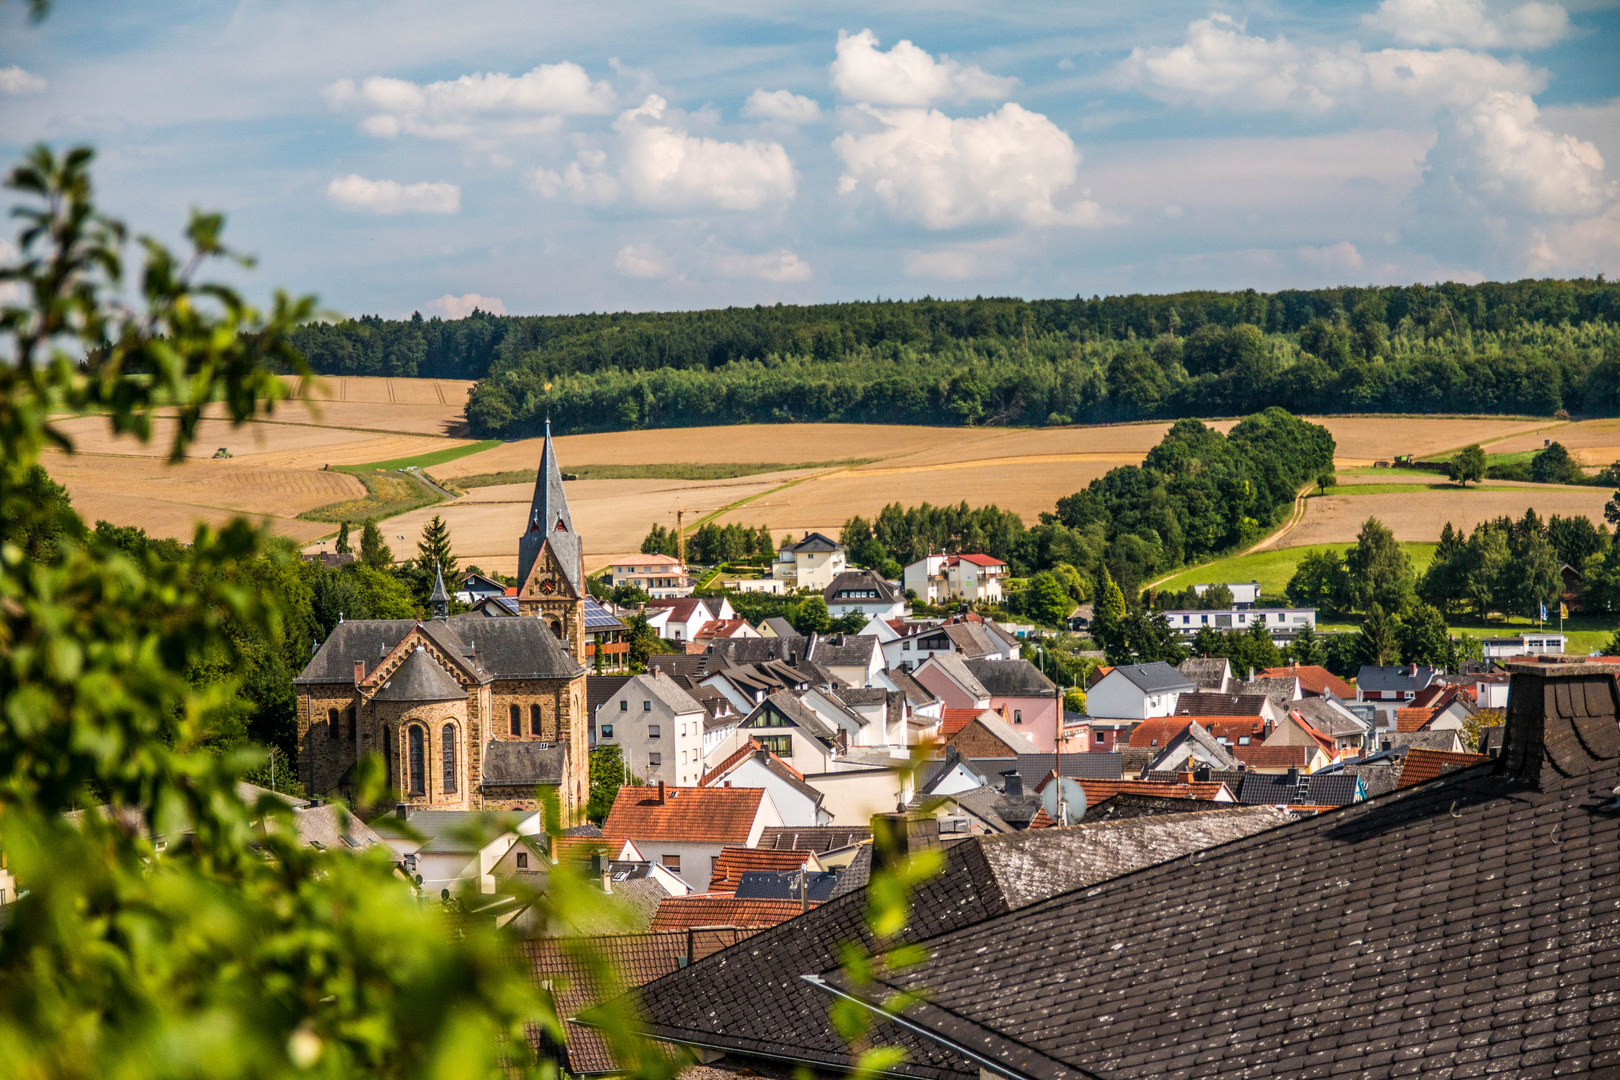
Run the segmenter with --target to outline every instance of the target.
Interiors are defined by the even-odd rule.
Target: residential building
[[[1148,664],[1116,666],[1087,690],[1087,711],[1094,717],[1140,720],[1174,715],[1180,693],[1197,691],[1196,684],[1167,663],[1155,662]]]
[[[655,786],[622,787],[602,827],[603,836],[612,841],[629,840],[650,860],[658,863],[700,892],[708,891],[716,858],[726,846],[755,847],[764,828],[783,824],[768,791],[762,788],[724,787],[674,787],[661,783]]]
[[[710,888],[712,894],[736,894],[745,874],[775,871],[779,872],[806,871],[811,874],[820,874],[824,868],[813,852],[794,849],[773,849],[737,846],[724,848],[717,860]]]
[[[1261,593],[1260,583],[1256,581],[1249,582],[1229,582],[1223,584],[1232,594],[1234,606],[1240,609],[1250,608],[1259,600]],[[1199,583],[1192,586],[1196,595],[1202,597],[1215,585],[1211,583]]]
[[[783,546],[772,569],[772,576],[797,589],[825,590],[835,577],[847,569],[846,549],[843,545],[818,532],[806,532],[800,541]]]
[[[785,827],[814,827],[832,824],[832,814],[823,807],[826,795],[806,782],[803,774],[751,739],[731,756],[703,774],[699,786],[761,787],[768,791]]]
[[[1229,752],[1247,770],[1269,773],[1286,772],[1291,769],[1307,773],[1313,773],[1334,763],[1334,757],[1321,746],[1301,744],[1269,745],[1252,743],[1229,747]]]
[[[713,927],[733,928],[743,933],[763,931],[799,916],[805,911],[798,900],[776,900],[738,899],[731,895],[695,895],[683,897],[671,897],[661,904],[650,928],[655,933],[689,933]]]
[[[597,711],[597,745],[620,745],[630,774],[649,784],[663,782],[673,786],[696,786],[703,775],[704,725],[710,714],[672,679],[655,669],[652,673],[631,677]]]
[[[1002,584],[1008,573],[1008,565],[1001,560],[982,554],[967,554],[957,555],[933,554],[907,565],[903,573],[904,589],[915,594],[920,602],[932,605],[947,604],[953,602],[999,604],[1004,596]]]
[[[1015,758],[1021,755],[1033,755],[1039,752],[1038,748],[1026,735],[1009,724],[1002,713],[986,709],[949,735],[945,743],[947,750],[953,750],[962,758]]]
[[[1223,657],[1208,658],[1204,657],[1191,657],[1177,665],[1177,670],[1194,682],[1199,692],[1225,693],[1230,690],[1233,677],[1230,661]]]
[[[740,578],[719,580],[718,585],[721,590],[749,594],[784,595],[789,587],[783,580],[772,577],[762,578]]]
[[[1564,655],[1567,639],[1563,633],[1539,632],[1522,633],[1512,637],[1481,639],[1485,660],[1505,660],[1523,656],[1550,655]]]
[[[507,595],[507,587],[502,583],[482,574],[468,573],[454,595],[458,601],[470,607],[481,600],[493,597],[501,597]]]
[[[556,560],[579,550],[571,532],[568,543],[525,545],[528,560],[518,601],[529,606],[528,617],[489,617],[473,613],[445,617],[448,599],[439,581],[433,619],[340,621],[294,681],[300,778],[309,794],[348,793],[354,763],[369,752],[382,756],[389,784],[413,810],[535,809],[537,785],[554,787],[566,820],[572,822],[584,809],[587,793],[590,718],[586,712],[582,593],[574,591],[583,571],[576,560],[570,570]],[[548,441],[533,516],[568,527],[559,478],[548,492],[544,478],[557,470]]]
[[[1164,611],[1163,616],[1171,629],[1185,640],[1189,640],[1202,630],[1208,629],[1223,633],[1231,630],[1246,631],[1256,623],[1264,623],[1274,643],[1279,645],[1289,642],[1305,626],[1316,627],[1316,610],[1303,608],[1277,608],[1255,609],[1234,606],[1230,609],[1214,610],[1192,610],[1180,609]]]
[[[455,890],[464,882],[472,882],[479,893],[492,894],[497,890],[496,866],[525,837],[544,838],[543,814],[536,812],[482,812],[411,809],[402,804],[397,812],[373,822],[374,829],[395,853],[406,874],[419,879],[418,887],[423,895],[437,897],[443,889]]]
[[[1358,672],[1356,682],[1356,701],[1373,705],[1381,728],[1395,728],[1395,711],[1409,704],[1419,691],[1443,680],[1443,671],[1422,665],[1413,664],[1396,666],[1362,665]]]
[[[584,663],[591,668],[606,672],[620,672],[629,668],[629,653],[628,626],[596,600],[587,596],[585,600],[584,630],[586,641]]]
[[[697,654],[704,652],[713,641],[758,638],[763,637],[747,620],[739,618],[713,620],[703,626],[687,643],[687,653]]]
[[[1007,716],[1013,728],[1033,742],[1039,751],[1056,751],[1061,737],[1061,701],[1056,692],[1058,688],[1035,665],[1026,660],[969,660],[962,663],[989,696],[989,707]]]
[[[692,642],[704,627],[717,620],[735,618],[735,612],[724,598],[684,598],[653,600],[646,605],[643,613],[654,630],[663,638],[680,643]]]
[[[1190,717],[1261,717],[1267,722],[1268,730],[1285,716],[1289,706],[1279,706],[1263,693],[1219,693],[1199,691],[1179,694],[1174,715]]]
[[[965,659],[1019,659],[1023,645],[1015,636],[1004,631],[992,621],[983,619],[971,612],[939,623],[929,622],[908,622],[901,625],[898,636],[882,643],[886,667],[911,670],[933,655],[944,652],[958,653]]]
[[[1065,712],[1065,745],[1074,751],[1096,753],[1113,753],[1128,745],[1136,722],[1128,719],[1096,717],[1085,714]]]
[[[677,559],[663,554],[640,554],[610,565],[607,583],[613,586],[629,585],[640,590],[655,599],[667,599],[690,596],[695,584],[686,567]]]
[[[948,717],[951,710],[973,710],[974,714],[990,707],[990,693],[959,655],[949,652],[934,654],[909,673],[913,679],[941,701],[945,711],[941,714]]]
[[[1238,769],[1238,763],[1207,729],[1196,721],[1191,721],[1162,747],[1143,772],[1177,774],[1203,769],[1229,771]]]
[[[1316,665],[1302,665],[1297,664],[1265,669],[1259,673],[1263,678],[1276,678],[1291,677],[1299,679],[1299,687],[1302,697],[1321,697],[1330,695],[1343,700],[1355,698],[1355,688],[1323,667]]]
[[[1280,773],[1244,772],[1238,793],[1239,801],[1248,805],[1305,805],[1319,807],[1345,806],[1364,801],[1368,796],[1364,780],[1358,775],[1341,772],[1318,772],[1309,774],[1294,770]]]
[[[906,613],[905,600],[898,588],[871,570],[848,570],[836,575],[823,590],[823,597],[832,618],[840,618],[850,614],[857,614],[866,618],[890,619],[902,617]]]

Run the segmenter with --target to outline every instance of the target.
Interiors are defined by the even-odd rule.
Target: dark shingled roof
[[[764,849],[809,851],[819,854],[852,846],[871,839],[871,829],[865,826],[804,826],[764,827],[757,847]]]
[[[639,997],[646,1032],[653,1037],[747,1055],[847,1068],[852,1054],[828,1021],[828,1001],[800,977],[838,964],[838,949],[847,940],[873,947],[865,922],[865,884],[870,848],[863,848],[827,904],[644,987]],[[1066,889],[1089,885],[1174,856],[1230,841],[1287,820],[1270,807],[1254,807],[971,838],[946,849],[944,871],[919,886],[913,897],[913,916],[902,937],[914,940],[975,923]],[[903,1076],[940,1079],[977,1075],[977,1067],[955,1054],[899,1030],[896,1040],[910,1052],[910,1060],[894,1070]]]
[[[373,700],[404,702],[434,702],[460,700],[466,698],[466,691],[422,646],[413,650],[375,694]]]
[[[892,603],[900,599],[901,595],[894,585],[877,574],[867,570],[844,571],[835,576],[823,592],[825,602],[830,605],[837,603]],[[865,593],[875,593],[875,596],[840,596],[844,592]]]
[[[1186,676],[1165,662],[1154,662],[1148,664],[1116,666],[1111,673],[1117,673],[1145,692],[1151,693],[1174,690],[1193,691],[1196,685]]]
[[[574,678],[583,671],[545,624],[534,618],[488,618],[476,613],[466,613],[443,620],[348,620],[337,625],[294,681],[295,685],[333,683],[354,684],[354,662],[364,661],[368,673],[413,630],[418,629],[444,653],[466,664],[479,684],[501,679],[545,679]]]
[[[566,756],[565,748],[561,743],[549,744],[531,741],[513,741],[493,740],[485,744],[483,755],[483,781],[485,786],[513,786],[557,785],[561,783]]]
[[[1035,791],[1041,782],[1053,771],[1055,754],[1022,754],[1007,758],[974,758],[966,759],[968,765],[976,772],[999,781],[999,774],[1016,768],[1026,791]],[[1118,753],[1066,753],[1061,756],[1062,776],[1087,779],[1120,779],[1122,775],[1123,757]]]
[[[520,587],[528,576],[544,543],[549,541],[566,577],[577,596],[585,593],[581,579],[581,541],[573,525],[548,421],[529,515],[525,522],[524,533],[519,539],[518,580]]]
[[[1620,756],[1614,664],[1514,664],[1505,748],[1500,758],[1356,805],[1048,900],[926,941],[931,958],[858,992],[882,998],[897,988],[927,988],[926,1001],[902,1015],[943,1049],[967,1045],[1009,1077],[1072,1080],[1082,1077],[1322,1077],[1615,1075],[1620,1069],[1616,1023],[1620,989],[1620,814],[1610,810]],[[828,964],[827,981],[842,986],[842,975]]]
[[[992,696],[1005,697],[1051,697],[1056,686],[1028,660],[970,660],[964,661],[967,667]]]
[[[1341,772],[1310,774],[1292,783],[1286,774],[1274,774],[1246,772],[1236,793],[1240,802],[1252,805],[1271,805],[1300,803],[1321,806],[1345,806],[1356,802],[1360,785],[1358,776]]]
[[[586,678],[586,705],[589,716],[594,718],[597,709],[613,697],[634,676],[626,675],[600,675],[588,674]]]

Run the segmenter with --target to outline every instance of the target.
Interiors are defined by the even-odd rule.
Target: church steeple
[[[442,567],[435,563],[435,583],[429,599],[434,618],[439,619],[447,618],[449,602],[449,596],[442,575]]]
[[[573,524],[548,420],[531,508],[519,546],[518,582],[522,585],[527,579],[544,543],[550,541],[557,561],[577,594],[583,594],[582,571],[582,546]]]

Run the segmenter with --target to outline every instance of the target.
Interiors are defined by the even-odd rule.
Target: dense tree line
[[[468,417],[475,434],[499,438],[533,434],[548,413],[559,431],[813,420],[956,424],[1044,424],[1239,414],[1277,403],[1294,411],[1620,413],[1620,288],[1599,279],[1303,291],[1182,294],[1036,301],[1000,298],[765,307],[688,312],[515,317],[389,321],[374,317],[304,326],[295,337],[314,369],[326,374],[455,376],[481,380],[468,401]]]

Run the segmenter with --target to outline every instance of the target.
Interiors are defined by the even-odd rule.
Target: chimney
[[[1021,775],[1014,769],[1000,773],[1003,780],[1003,795],[1010,797],[1020,797],[1024,794]]]
[[[1194,773],[1190,771],[1183,771],[1178,774],[1177,779],[1180,784],[1191,784],[1194,780]]]
[[[873,815],[871,821],[874,840],[873,859],[873,871],[880,870],[897,864],[912,855],[925,850],[938,849],[940,845],[937,818],[897,812]]]
[[[665,805],[667,801],[667,794],[665,781],[659,779],[657,787],[658,792],[657,799],[658,805]]]
[[[395,811],[395,815],[398,820],[403,821],[407,819],[408,815],[408,808],[406,803],[401,802],[396,804]]]
[[[357,686],[363,682],[366,674],[366,667],[363,660],[356,660],[353,665],[354,673],[354,682]]]
[[[1576,662],[1508,664],[1510,675],[1509,707],[1502,737],[1502,748],[1494,766],[1498,774],[1535,785],[1561,783],[1564,779],[1605,772],[1612,778],[1620,751],[1620,730],[1616,724],[1619,664]]]
[[[1206,764],[1196,769],[1193,775],[1196,782],[1202,783],[1209,782],[1211,774],[1211,770]]]
[[[1300,770],[1296,767],[1290,767],[1287,772],[1288,783],[1297,787],[1300,777]]]

